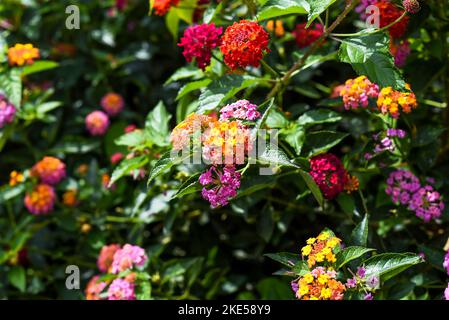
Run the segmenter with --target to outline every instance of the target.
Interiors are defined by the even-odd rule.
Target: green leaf
[[[303,179],[317,201],[321,207],[324,205],[324,199],[320,189],[313,179],[309,173],[301,169],[299,169],[299,173]]]
[[[5,188],[0,190],[0,202],[7,201],[12,199],[18,196],[24,192],[25,190],[25,184],[19,184],[13,187],[7,187]]]
[[[177,10],[169,10],[165,17],[165,21],[167,28],[172,35],[175,41],[176,41],[178,37],[179,17],[176,11]]]
[[[205,79],[201,80],[188,83],[185,85],[180,89],[176,98],[176,100],[178,100],[185,96],[187,94],[193,91],[207,87],[212,81],[211,79]]]
[[[111,179],[109,183],[109,186],[113,185],[118,180],[132,171],[136,169],[138,169],[142,167],[148,162],[148,158],[145,156],[141,156],[133,158],[127,159],[126,159],[120,162],[120,163],[113,172],[111,176]]]
[[[298,264],[301,260],[299,254],[295,254],[286,252],[281,252],[277,253],[268,253],[263,255],[286,266],[291,268]]]
[[[279,149],[269,148],[267,147],[263,153],[259,155],[258,156],[258,160],[262,162],[272,164],[270,165],[284,166],[298,168],[300,167],[289,159],[285,152]]]
[[[414,147],[420,147],[425,146],[432,143],[435,143],[443,132],[447,130],[446,128],[442,127],[437,127],[434,125],[428,125],[418,128],[417,134],[415,138],[411,140]]]
[[[306,112],[298,118],[297,123],[298,124],[303,126],[308,125],[313,125],[325,123],[333,123],[342,120],[342,117],[336,112],[326,109],[314,109]]]
[[[183,182],[175,194],[173,195],[172,199],[177,198],[179,198],[189,194],[195,193],[201,190],[203,186],[199,183],[198,179],[200,175],[201,174],[195,174],[187,179],[187,180]]]
[[[182,67],[176,70],[165,83],[164,85],[167,85],[174,82],[185,79],[190,78],[195,78],[193,79],[199,78],[203,76],[203,71],[195,66],[189,65],[191,66]]]
[[[369,223],[369,215],[366,213],[364,217],[360,223],[355,227],[351,234],[351,243],[355,245],[364,246],[368,245],[367,244],[369,227],[368,229]]]
[[[423,262],[423,259],[419,256],[415,254],[411,253],[385,253],[376,255],[364,261],[364,265],[366,270],[367,277],[374,276],[378,276],[384,281],[385,281],[393,277],[412,266]]]
[[[199,98],[200,103],[198,108],[197,113],[202,114],[206,112],[214,109],[221,105],[242,90],[261,82],[265,81],[265,79],[261,79],[250,76],[244,75],[225,75],[219,79],[214,81],[206,88],[202,92]]]
[[[166,146],[170,143],[168,142],[169,130],[169,122],[171,118],[171,114],[167,112],[167,111],[162,101],[160,101],[157,105],[148,115],[146,119],[145,125],[145,129],[148,135],[150,140],[154,143],[159,146]]]
[[[306,138],[306,144],[310,150],[308,154],[309,157],[325,152],[326,152],[333,147],[341,142],[345,138],[349,135],[345,133],[336,132],[332,131],[319,131],[317,132],[309,133]]]
[[[190,157],[190,155],[182,157],[177,156],[173,156],[171,151],[167,151],[166,153],[162,155],[160,159],[157,160],[157,161],[151,170],[148,181],[148,185],[149,184],[157,177],[168,170],[175,165],[180,163],[185,159],[189,157]]]
[[[308,22],[306,26],[307,29],[313,21],[322,13],[328,9],[336,0],[307,0],[310,6],[310,10],[308,10]]]
[[[47,102],[39,105],[36,109],[37,113],[42,115],[62,106],[62,103],[58,101],[50,101],[52,102]]]
[[[355,207],[355,203],[354,198],[346,193],[341,193],[336,199],[342,210],[350,216],[354,213]]]
[[[47,60],[40,60],[35,62],[31,65],[28,65],[22,68],[22,76],[26,76],[32,74],[48,70],[58,67],[60,65],[56,62]]]
[[[204,13],[203,18],[203,23],[211,23],[216,15],[221,11],[223,4],[221,1],[217,6],[211,5],[208,6]]]
[[[369,252],[376,250],[374,249],[357,246],[351,246],[343,249],[339,252],[338,252],[336,256],[337,260],[336,265],[337,263],[337,269],[339,269],[351,261],[357,259],[361,257],[365,254]]]
[[[306,138],[306,136],[304,128],[298,125],[294,125],[293,127],[285,130],[280,131],[284,137],[285,141],[291,146],[293,147],[295,151],[298,156],[300,155]]]
[[[195,8],[197,4],[197,0],[182,0],[177,7],[172,7],[170,11],[175,11],[180,20],[182,20],[188,24],[192,24],[193,22],[193,14],[195,10]]]
[[[309,10],[309,4],[304,0],[268,0],[260,9],[257,15],[258,20],[261,21],[273,18],[276,18],[284,15],[295,14],[306,14]]]
[[[22,292],[25,292],[26,286],[26,277],[25,270],[23,267],[19,266],[14,266],[9,270],[8,275],[8,280],[10,284],[18,289]]]
[[[145,131],[141,130],[135,130],[133,131],[125,134],[121,136],[115,140],[115,144],[121,146],[136,147],[145,144],[146,140]]]
[[[21,106],[22,95],[22,91],[21,72],[19,68],[12,68],[7,71],[0,73],[0,92],[4,93],[9,101],[19,110]]]
[[[405,83],[399,70],[395,67],[393,58],[389,50],[389,39],[387,35],[383,33],[377,33],[343,40],[339,50],[339,55],[340,61],[351,64],[354,70],[360,75],[365,75],[373,82],[378,84],[381,88],[390,86],[397,90],[405,91]]]

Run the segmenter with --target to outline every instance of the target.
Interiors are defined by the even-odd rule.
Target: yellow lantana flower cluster
[[[344,296],[345,286],[340,281],[336,280],[336,272],[332,268],[326,269],[323,267],[318,267],[300,278],[298,282],[298,289],[296,292],[296,297],[301,300],[342,300]]]
[[[307,241],[307,245],[301,249],[302,256],[307,258],[308,267],[311,268],[318,263],[322,263],[327,262],[332,264],[336,262],[335,249],[341,244],[341,240],[333,235],[328,231],[322,231],[317,238],[309,238]]]
[[[32,46],[32,44],[20,44],[20,43],[8,49],[8,60],[10,65],[13,66],[13,65],[22,66],[26,64],[30,64],[34,63],[34,59],[38,59],[40,55],[39,54],[39,49]]]

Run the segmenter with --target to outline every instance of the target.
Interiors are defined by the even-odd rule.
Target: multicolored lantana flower
[[[95,136],[104,135],[106,132],[109,126],[110,122],[108,117],[104,112],[100,111],[94,111],[92,112],[86,116],[85,122],[87,130],[89,131],[91,135]]]
[[[326,199],[331,200],[341,193],[348,181],[348,175],[339,158],[332,154],[321,154],[313,157],[309,160],[311,169],[309,173],[322,192]]]
[[[112,92],[110,92],[103,96],[101,100],[101,105],[102,107],[106,112],[109,116],[114,116],[120,113],[123,109],[125,104],[124,101],[123,97],[119,94]]]
[[[265,53],[269,52],[268,46],[269,42],[269,34],[265,31],[263,27],[256,22],[252,21],[243,20],[235,23],[227,28],[222,38],[222,42],[220,48],[224,56],[224,61],[229,68],[233,70],[240,68],[244,69],[249,66],[259,67],[260,61],[263,57]]]
[[[10,102],[8,100],[5,95],[1,94],[0,95],[0,129],[4,127],[7,124],[9,124],[13,122],[15,117],[16,111],[17,111],[14,105]]]
[[[126,243],[122,248],[116,251],[113,257],[113,260],[111,268],[111,273],[116,274],[134,267],[143,267],[148,259],[144,249],[138,246],[131,245]]]
[[[56,194],[53,187],[49,185],[45,184],[37,184],[33,190],[25,195],[24,202],[25,206],[30,213],[37,215],[44,215],[49,213],[53,210],[54,204],[56,200]]]
[[[297,44],[299,48],[304,48],[310,45],[319,39],[324,32],[324,28],[322,24],[318,23],[313,24],[313,26],[306,27],[307,23],[301,23],[296,25],[295,29],[292,33],[295,38]]]
[[[360,107],[367,107],[369,103],[369,98],[377,98],[379,94],[379,86],[373,83],[365,76],[359,76],[358,78],[352,79],[347,80],[344,86],[340,91],[339,94],[343,99],[344,106],[346,110],[354,109],[354,110]]]
[[[112,265],[114,256],[117,251],[121,249],[120,245],[116,244],[110,244],[112,245],[107,245],[103,246],[100,252],[98,257],[97,262],[98,269],[102,272],[110,272],[111,270]]]
[[[396,5],[389,1],[380,1],[374,4],[379,8],[380,28],[385,27],[389,25],[399,19],[404,12],[396,6]],[[394,24],[388,28],[391,37],[397,39],[402,37],[405,33],[407,29],[409,21],[409,16],[404,16],[400,21]]]
[[[444,205],[439,192],[435,191],[430,184],[422,186],[418,178],[414,174],[407,170],[399,169],[390,174],[387,183],[386,193],[391,196],[393,202],[406,206],[410,210],[415,212],[416,216],[422,219],[426,222],[439,217],[444,209]]]
[[[185,30],[184,34],[179,43],[178,46],[183,47],[183,54],[187,61],[190,62],[195,61],[199,67],[203,70],[210,65],[212,54],[212,50],[220,45],[220,36],[222,33],[222,27],[217,28],[213,23],[209,24],[205,23],[204,24],[196,25],[189,27]]]
[[[374,296],[373,295],[377,288],[380,282],[379,277],[375,276],[366,276],[366,269],[363,267],[359,267],[355,275],[349,270],[353,275],[353,277],[348,279],[345,285],[348,290],[352,290],[364,293],[364,300],[373,300]]]
[[[388,114],[394,118],[398,118],[401,111],[405,113],[410,113],[412,110],[417,108],[418,106],[415,94],[410,90],[410,86],[407,84],[406,88],[410,92],[402,92],[394,90],[392,87],[386,87],[381,90],[378,97],[377,104],[380,111],[384,114]]]
[[[216,208],[220,206],[224,206],[228,204],[230,198],[235,197],[237,193],[236,191],[240,186],[240,173],[235,171],[235,166],[227,165],[221,168],[216,166],[212,166],[198,177],[200,184],[204,186],[202,190],[202,195],[204,199],[210,202],[212,208]]]
[[[69,207],[73,207],[77,205],[78,201],[77,196],[77,190],[75,189],[70,189],[63,193],[62,198],[64,206],[65,205]]]
[[[56,185],[65,178],[66,174],[66,167],[64,163],[60,159],[50,156],[46,156],[41,160],[34,165],[31,171],[31,175],[39,178],[43,183],[51,185]]]
[[[106,288],[107,284],[105,281],[100,281],[99,278],[101,278],[97,275],[90,279],[87,285],[85,290],[86,300],[101,300],[100,295],[101,292]]]
[[[108,294],[108,300],[134,300],[136,299],[135,292],[135,287],[134,283],[130,282],[125,279],[119,278],[118,278],[114,280],[113,281],[109,287],[107,292]]]
[[[174,150],[181,150],[187,147],[191,146],[193,136],[200,137],[207,126],[212,122],[216,121],[216,118],[207,115],[203,115],[191,114],[174,128],[170,136],[170,141]]]
[[[337,275],[336,271],[331,268],[317,267],[310,272],[299,278],[297,285],[296,297],[301,300],[343,300],[345,289],[346,291],[345,285],[336,279]],[[292,286],[292,288],[296,288],[296,286]]]
[[[172,6],[173,7],[178,5],[180,0],[153,0],[153,8],[156,14],[156,15],[163,16],[168,13]]]
[[[323,231],[315,238],[309,238],[307,241],[307,245],[301,249],[301,253],[303,257],[307,257],[307,262],[310,269],[318,263],[325,263],[332,264],[336,262],[336,258],[335,255],[336,251],[340,249],[341,240],[332,234],[328,231]]]
[[[15,46],[8,49],[8,61],[11,66],[17,65],[16,66],[30,65],[34,63],[34,59],[38,59],[40,55],[39,54],[39,49],[32,46],[32,44],[16,44]]]

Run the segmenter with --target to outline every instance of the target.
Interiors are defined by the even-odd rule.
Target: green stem
[[[369,32],[365,32],[361,31],[356,33],[342,34],[334,33],[330,34],[335,37],[351,37],[368,35],[377,33],[382,32],[388,29],[397,23],[399,23],[407,14],[407,12],[405,10],[404,13],[397,19],[391,23],[383,27]]]
[[[275,76],[275,77],[282,76],[282,75],[279,71],[272,67],[266,62],[262,59],[263,60],[260,60],[261,65],[268,70],[271,74]]]

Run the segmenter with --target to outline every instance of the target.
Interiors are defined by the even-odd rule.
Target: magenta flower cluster
[[[408,40],[406,40],[397,45],[396,49],[394,53],[394,62],[396,66],[401,68],[405,66],[407,59],[411,52],[410,44]]]
[[[249,102],[248,100],[240,100],[236,102],[228,105],[227,105],[220,110],[220,121],[224,121],[229,119],[242,120],[246,120],[253,121],[261,117],[260,112],[257,111],[258,106]]]
[[[189,27],[185,30],[184,34],[180,41],[179,46],[184,48],[183,53],[184,56],[189,63],[195,60],[199,68],[204,70],[210,63],[212,55],[212,50],[220,45],[220,36],[222,33],[222,27],[217,28],[213,23],[209,24],[205,23],[204,24],[196,25]]]
[[[16,110],[15,106],[7,100],[7,98],[2,94],[0,94],[0,128],[4,127],[5,125],[13,122],[15,116]]]
[[[135,287],[134,283],[133,283],[121,278],[116,278],[111,284],[108,289],[108,300],[134,300],[136,299],[135,292]]]
[[[148,259],[147,255],[145,253],[144,249],[138,246],[131,245],[126,243],[123,247],[115,252],[113,259],[111,272],[114,274],[117,274],[123,271],[130,269],[134,267],[141,267],[145,264]]]
[[[360,14],[360,18],[364,21],[367,17],[366,12],[366,8],[369,6],[376,4],[380,0],[361,0],[359,4],[355,9],[356,12]]]
[[[236,196],[237,192],[236,190],[240,187],[240,173],[236,171],[235,166],[227,165],[222,168],[222,170],[216,166],[212,166],[198,177],[200,184],[204,186],[202,190],[202,194],[203,198],[209,201],[212,208],[228,205],[229,199]]]
[[[444,204],[441,199],[439,192],[435,191],[430,184],[422,186],[418,178],[408,170],[400,169],[391,173],[387,181],[386,193],[391,196],[392,201],[408,207],[407,209],[415,212],[416,216],[427,222],[440,216],[444,208]]]

